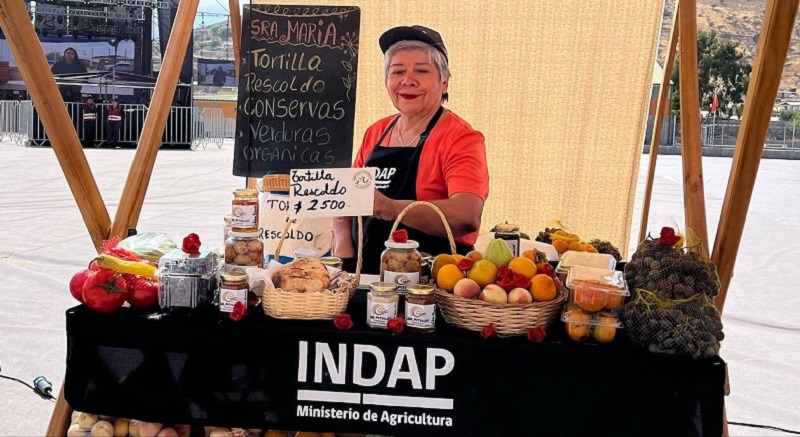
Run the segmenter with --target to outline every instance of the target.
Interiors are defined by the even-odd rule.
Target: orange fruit
[[[606,303],[606,292],[595,290],[589,288],[577,286],[573,284],[573,289],[572,291],[575,303],[581,308],[585,310],[585,311],[594,312],[598,311],[604,307]]]
[[[536,263],[537,268],[537,272],[538,274],[542,274],[545,273],[545,266],[550,264],[548,264],[543,262],[538,262],[540,263]]]
[[[431,269],[432,276],[434,279],[438,277],[438,273],[441,268],[445,265],[451,264],[455,264],[457,263],[453,256],[448,254],[441,254],[436,256],[433,262]]]
[[[579,309],[569,311],[567,316],[568,320],[566,323],[566,328],[568,336],[575,341],[583,341],[588,336],[589,326],[589,322],[592,318],[591,315],[586,313]]]
[[[595,247],[590,244],[586,244],[585,246],[586,248],[586,252],[594,253],[598,253],[598,251]]]
[[[440,269],[436,278],[438,286],[442,289],[449,292],[453,292],[456,283],[465,277],[463,272],[454,264],[449,264],[444,266]]]
[[[528,258],[524,257],[519,257],[512,259],[508,265],[509,268],[513,273],[525,275],[526,279],[530,279],[537,273],[537,269],[536,265],[534,261]]]
[[[264,435],[264,437],[285,437],[286,435],[285,433],[281,431],[269,430]]]
[[[596,340],[601,343],[610,343],[614,339],[617,329],[616,325],[618,322],[616,316],[607,315],[598,317],[600,324],[594,327],[593,335]]]
[[[562,254],[568,250],[569,243],[563,240],[553,240],[552,244],[553,246],[559,254]]]
[[[457,255],[452,255],[456,262],[457,263],[464,259],[465,257],[466,256],[455,254]]]
[[[536,262],[537,260],[534,250],[527,250],[523,252],[521,256],[531,260],[532,261]]]
[[[533,277],[531,282],[530,291],[534,301],[539,302],[550,301],[556,298],[557,294],[557,291],[555,283],[552,278],[545,274],[538,274]]]
[[[577,242],[570,242],[568,245],[568,250],[577,251],[584,251],[583,245],[581,243]]]
[[[609,309],[614,309],[622,305],[625,297],[626,296],[620,295],[609,294],[606,299],[605,307]]]
[[[467,277],[473,280],[479,285],[481,289],[485,288],[488,284],[494,284],[497,278],[498,268],[491,262],[487,260],[481,260],[476,262],[468,272]]]
[[[568,236],[569,234],[565,231],[560,229],[556,231],[553,233],[556,235],[564,236]]]

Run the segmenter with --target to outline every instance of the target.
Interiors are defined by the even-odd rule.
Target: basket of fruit
[[[354,294],[359,283],[362,264],[363,238],[363,226],[361,217],[358,217],[359,238],[356,271],[352,277],[342,270],[328,268],[317,258],[299,259],[271,271],[272,287],[266,287],[263,293],[262,304],[265,314],[281,319],[320,320],[331,320],[346,310],[349,300]],[[292,223],[291,219],[285,227],[277,247],[274,259],[279,259],[281,249]]]
[[[567,298],[567,294],[560,281],[556,278],[554,269],[544,259],[538,258],[534,252],[526,252],[522,257],[514,257],[505,241],[496,239],[489,243],[485,254],[475,251],[463,256],[457,254],[452,233],[444,216],[436,206],[426,202],[416,202],[409,205],[398,217],[393,227],[392,233],[408,210],[421,204],[431,207],[437,212],[445,227],[451,248],[451,254],[442,254],[436,257],[431,267],[431,275],[435,282],[437,303],[444,318],[449,324],[465,329],[479,332],[492,323],[499,335],[525,335],[531,328],[546,326],[558,318],[562,307]]]

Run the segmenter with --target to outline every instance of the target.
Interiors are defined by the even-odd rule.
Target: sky
[[[229,15],[229,0],[200,0],[198,7],[198,15],[195,21],[195,28],[201,25],[202,20],[204,20],[206,25],[227,20],[227,17],[223,16],[215,16],[210,14],[220,14]],[[250,0],[239,0],[239,4],[248,4]],[[204,16],[200,13],[208,13],[209,15]]]

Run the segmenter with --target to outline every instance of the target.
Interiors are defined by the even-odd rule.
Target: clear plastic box
[[[572,303],[568,303],[562,313],[562,321],[564,322],[566,331],[570,339],[577,342],[583,342],[591,339],[599,343],[604,344],[611,343],[616,338],[617,330],[623,327],[617,315],[611,312],[605,311],[591,313],[584,311]]]
[[[625,297],[630,295],[622,272],[611,270],[580,266],[570,268],[566,284],[570,291],[570,301],[586,312],[596,312],[604,309],[615,311],[624,303]]]
[[[570,251],[566,251],[562,256],[556,268],[556,272],[563,283],[566,283],[567,276],[571,268],[577,266],[591,267],[614,270],[616,266],[616,260],[612,255],[587,252]]]

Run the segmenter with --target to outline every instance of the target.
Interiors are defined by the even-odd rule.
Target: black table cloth
[[[439,320],[436,334],[398,334],[366,327],[364,294],[360,291],[348,309],[356,325],[350,332],[336,329],[332,321],[311,322],[275,320],[256,310],[237,323],[211,312],[163,315],[126,309],[105,316],[80,305],[67,311],[68,347],[64,397],[75,410],[148,421],[252,428],[429,436],[526,436],[543,435],[721,436],[725,365],[719,357],[699,361],[650,355],[637,349],[620,337],[611,345],[577,344],[566,338],[560,320],[550,327],[546,341],[536,344],[521,338],[483,340],[478,333],[456,329]]]

